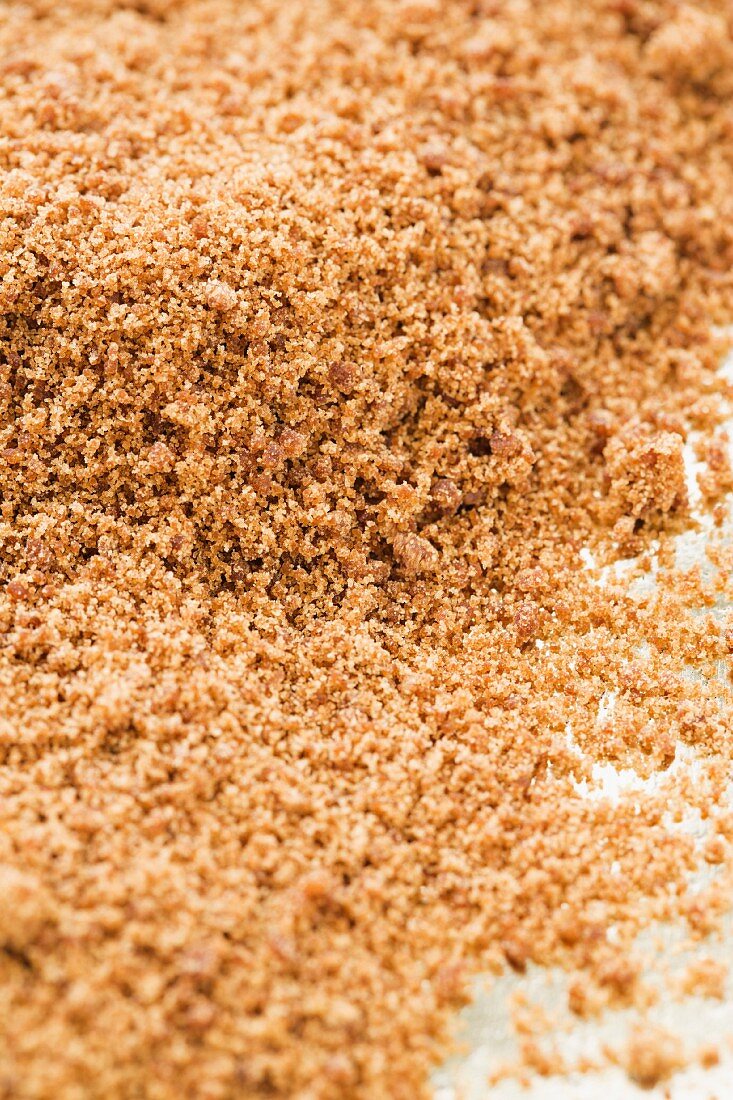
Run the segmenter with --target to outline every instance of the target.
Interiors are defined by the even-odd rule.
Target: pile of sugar
[[[730,685],[709,678],[733,645],[722,621],[691,612],[719,596],[696,575],[635,598],[582,568],[581,551],[591,548],[600,562],[662,546],[689,521],[682,445],[691,427],[707,433],[705,496],[714,498],[731,485],[724,444],[711,434],[724,406],[712,325],[733,317],[733,44],[728,3],[642,0],[7,0],[0,13],[0,694],[0,1094],[17,1100],[415,1097],[422,1094],[474,972],[560,960],[591,975],[572,1005],[632,999],[641,977],[626,948],[643,920],[679,910],[704,934],[722,899],[685,895],[693,841],[668,827],[668,795],[610,803],[578,794],[595,760],[664,773],[681,741],[699,747],[705,774],[686,795],[710,816],[730,755]],[[726,864],[733,821],[720,815],[711,860]]]

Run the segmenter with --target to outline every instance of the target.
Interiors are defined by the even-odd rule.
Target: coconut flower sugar
[[[5,0],[0,26],[0,1096],[20,1100],[299,1098],[303,1100],[422,1097],[476,973],[560,962],[577,973],[570,1008],[634,1003],[644,979],[629,950],[635,932],[653,917],[680,915],[703,938],[727,903],[724,889],[692,897],[684,884],[697,858],[691,837],[669,826],[671,768],[681,745],[698,753],[702,777],[677,792],[712,821],[709,860],[727,871],[733,827],[723,797],[730,754],[732,624],[714,612],[731,575],[724,547],[714,555],[717,573],[675,573],[671,537],[693,524],[685,474],[687,440],[696,432],[702,495],[723,527],[731,482],[717,328],[733,318],[733,17],[725,0],[48,0]],[[661,777],[658,793],[611,802],[578,793],[598,762]],[[655,554],[656,591],[598,577],[597,567],[636,556],[643,571]],[[670,1069],[655,1044],[639,1049],[630,1073],[647,1085]]]

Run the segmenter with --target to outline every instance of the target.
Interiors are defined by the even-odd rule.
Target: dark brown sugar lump
[[[698,577],[660,579],[653,596],[598,583],[579,556],[589,548],[600,562],[665,546],[691,521],[683,453],[690,431],[698,431],[712,499],[728,489],[718,326],[733,317],[733,48],[731,10],[723,0],[505,0],[5,0],[0,26],[0,1096],[20,1100],[299,1098],[305,1100],[423,1096],[474,973],[536,961],[584,968],[608,1000],[629,995],[602,976],[622,972],[625,945],[651,912],[705,923],[683,890],[695,857],[691,838],[669,829],[664,789],[640,803],[582,799],[578,786],[598,761],[665,775],[680,742],[698,749],[708,778],[688,794],[713,818],[730,747],[730,684],[705,678],[730,652],[727,624],[697,612],[717,599]]]

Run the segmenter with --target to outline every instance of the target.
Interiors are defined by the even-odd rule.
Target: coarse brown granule
[[[636,995],[631,937],[644,921],[683,912],[696,935],[714,928],[727,891],[692,896],[684,885],[697,860],[693,838],[672,827],[687,803],[714,818],[729,773],[731,684],[714,676],[731,655],[730,629],[709,614],[731,583],[671,573],[670,535],[689,522],[681,447],[693,427],[712,441],[726,398],[712,326],[733,318],[733,41],[725,0],[556,0],[7,0],[0,10],[0,638],[0,1094],[19,1100],[418,1097],[447,1045],[450,1019],[477,971],[555,961],[586,970],[608,1004]],[[659,539],[658,592],[640,595],[581,566],[582,549],[602,563],[652,546]],[[581,791],[600,760],[662,777],[655,793],[588,800]],[[679,743],[696,748],[701,768],[694,784],[671,772]]]
[[[720,1052],[717,1046],[709,1044],[702,1047],[698,1052],[698,1059],[700,1063],[704,1068],[709,1069],[719,1065],[720,1061]]]
[[[705,464],[703,469],[698,475],[698,483],[704,498],[707,502],[714,502],[733,491],[733,466],[731,462],[731,447],[728,433],[721,431],[705,441],[699,448],[697,456]]]
[[[725,996],[726,981],[728,976],[728,968],[726,964],[711,957],[702,957],[692,961],[687,968],[683,976],[683,993],[722,1000]]]
[[[624,1064],[630,1079],[644,1089],[650,1089],[667,1080],[676,1072],[683,1068],[688,1064],[683,1051],[683,1044],[680,1037],[662,1028],[647,1024],[634,1033],[630,1039],[624,1057]]]

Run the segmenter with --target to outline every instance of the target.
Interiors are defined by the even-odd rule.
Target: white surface
[[[677,1002],[670,994],[670,973],[663,980],[658,971],[682,972],[696,956],[711,956],[733,968],[733,919],[727,919],[723,936],[701,942],[698,948],[683,950],[681,928],[650,928],[640,942],[641,955],[651,963],[645,979],[659,988],[659,1002],[644,1014],[643,1020],[680,1036],[686,1054],[693,1055],[704,1045],[715,1044],[721,1053],[721,1064],[707,1071],[695,1063],[655,1089],[643,1090],[633,1083],[622,1069],[612,1066],[599,1072],[552,1078],[534,1077],[527,1087],[510,1078],[493,1087],[488,1086],[489,1074],[503,1064],[517,1061],[518,1043],[511,1025],[509,1007],[512,997],[522,993],[531,1003],[541,1005],[556,1025],[543,1036],[536,1036],[540,1046],[557,1049],[574,1063],[580,1054],[601,1062],[603,1045],[622,1051],[642,1019],[637,1011],[607,1011],[600,1022],[586,1023],[573,1019],[567,1009],[567,977],[561,971],[530,967],[524,976],[508,973],[492,983],[476,981],[474,1001],[461,1014],[457,1038],[466,1044],[467,1053],[452,1058],[433,1075],[435,1100],[583,1100],[632,1100],[666,1098],[673,1100],[733,1100],[733,987],[730,976],[725,1002],[694,996]],[[640,789],[656,780],[642,781],[635,773],[597,764],[593,769],[594,785],[579,784],[578,793],[587,798],[617,797],[622,790]],[[683,535],[678,541],[678,561],[685,565],[704,561],[705,529],[710,530],[710,519],[699,517],[703,530]],[[699,468],[691,445],[687,445],[686,458],[691,504],[701,501],[695,475]],[[694,753],[680,745],[674,767],[695,771]],[[706,835],[698,814],[690,814],[681,826],[701,839]],[[722,367],[723,375],[733,382],[733,353]],[[593,565],[586,550],[580,556],[586,566]],[[608,698],[603,705],[611,709],[614,699]],[[709,869],[701,873],[708,877],[716,872]],[[733,436],[733,419],[728,425]]]

